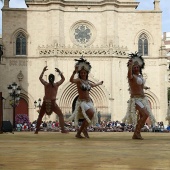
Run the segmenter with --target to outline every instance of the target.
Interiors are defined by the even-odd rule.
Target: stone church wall
[[[125,2],[128,7],[121,6],[120,8],[116,8],[116,5],[81,5],[81,6],[65,4],[65,6],[55,4],[46,5],[42,2],[37,3],[35,0],[35,4],[30,1],[29,8],[25,9],[11,9],[4,7],[2,11],[3,13],[3,27],[2,40],[5,48],[3,60],[4,65],[0,65],[0,75],[4,85],[0,85],[0,89],[5,97],[9,98],[6,86],[14,81],[22,86],[22,97],[28,101],[29,107],[29,117],[31,121],[36,120],[37,116],[37,111],[34,107],[34,100],[42,99],[44,90],[38,78],[44,66],[48,65],[49,70],[45,74],[44,78],[47,80],[48,74],[53,73],[55,66],[62,70],[66,79],[59,89],[57,98],[57,102],[61,108],[64,114],[72,111],[72,103],[77,95],[71,93],[74,89],[68,81],[74,68],[74,59],[84,55],[91,63],[92,67],[92,71],[89,76],[90,81],[97,82],[103,80],[104,84],[99,88],[93,91],[92,98],[95,102],[96,109],[104,115],[111,115],[112,120],[121,120],[125,114],[129,97],[127,79],[127,69],[128,53],[134,52],[138,50],[138,42],[139,36],[144,32],[147,36],[149,45],[149,55],[145,57],[146,68],[143,73],[147,81],[147,85],[152,89],[145,91],[149,99],[155,116],[158,121],[165,121],[167,105],[167,89],[165,81],[166,69],[166,59],[161,50],[162,43],[161,40],[161,11],[157,10],[147,11],[139,11],[135,10],[136,3],[131,5]],[[74,38],[75,29],[78,23],[87,24],[92,32],[92,39],[86,45],[78,44]],[[27,52],[26,56],[15,56],[15,37],[20,30],[27,36]],[[12,119],[12,109],[6,100],[4,111],[5,115],[4,119]],[[20,81],[17,76],[21,70],[24,77]],[[57,80],[60,78],[56,73],[55,75]],[[51,118],[55,120],[54,114]]]

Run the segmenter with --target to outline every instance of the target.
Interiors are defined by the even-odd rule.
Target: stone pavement
[[[0,170],[170,170],[170,133],[163,133],[143,132],[142,135],[146,140],[131,140],[132,134],[131,132],[89,132],[90,139],[77,139],[74,132],[70,132],[69,134],[62,134],[58,132],[41,132],[37,135],[33,134],[33,132],[15,132],[15,134],[7,133],[0,134]]]

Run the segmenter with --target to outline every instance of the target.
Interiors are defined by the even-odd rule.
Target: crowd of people
[[[132,124],[126,124],[119,121],[108,121],[104,120],[99,123],[98,124],[97,122],[95,126],[89,126],[87,129],[88,132],[134,132],[135,126]],[[48,122],[42,121],[40,125],[40,131],[49,132],[60,132],[61,130],[60,126],[59,121],[46,121]],[[170,130],[168,126],[164,126],[163,122],[159,122],[158,121],[157,126],[153,127],[152,125],[148,125],[147,123],[142,127],[141,131],[144,132],[170,132]],[[32,123],[30,122],[31,123],[16,124],[16,131],[35,131],[36,129],[36,127],[37,121],[33,121]],[[75,126],[74,121],[66,121],[64,125],[65,129],[69,132],[77,132],[79,127],[80,127],[82,122],[80,121],[77,128]]]

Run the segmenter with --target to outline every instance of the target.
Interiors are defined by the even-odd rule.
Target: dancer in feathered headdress
[[[82,121],[82,124],[77,133],[75,137],[78,138],[83,138],[83,136],[81,136],[81,132],[83,132],[83,133],[86,138],[90,138],[89,137],[87,130],[87,127],[92,124],[95,125],[99,122],[98,121],[96,110],[93,105],[93,103],[90,97],[89,92],[91,89],[92,88],[103,84],[103,81],[102,81],[98,83],[93,83],[88,80],[88,75],[92,68],[89,62],[82,57],[79,59],[75,59],[76,63],[75,65],[75,69],[73,72],[73,73],[70,78],[70,82],[75,84],[77,85],[78,95],[78,100],[77,98],[75,109],[72,115],[69,119],[69,120],[73,120],[74,119],[75,126],[78,127],[78,122],[81,118]],[[78,74],[78,78],[74,78],[74,77],[77,72]]]
[[[89,73],[90,72],[92,67],[91,66],[89,62],[82,57],[84,56],[80,57],[80,59],[75,59],[76,62],[77,60],[76,65],[76,66],[79,72],[82,68],[83,69],[85,70]]]
[[[144,60],[142,56],[137,53],[139,52],[137,52],[129,54],[129,61],[133,62],[132,63],[132,65],[139,65],[140,67],[140,73],[142,76],[142,69],[144,69],[145,64]],[[128,61],[128,65],[129,67],[129,63]]]
[[[127,112],[123,120],[123,122],[133,124],[136,126],[135,129],[132,139],[143,139],[141,136],[140,132],[142,127],[143,127],[148,117],[153,125],[155,125],[156,121],[152,113],[150,106],[150,104],[146,96],[145,95],[144,90],[150,89],[149,87],[145,86],[145,81],[143,78],[142,74],[142,70],[144,67],[145,66],[144,59],[136,52],[137,53],[133,53],[129,54],[129,60],[127,65],[128,67],[128,79],[130,95],[131,95],[129,100],[128,103],[128,107]]]

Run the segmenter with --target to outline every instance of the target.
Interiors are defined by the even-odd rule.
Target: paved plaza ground
[[[143,132],[142,135],[146,140],[131,140],[132,132],[90,132],[90,139],[79,139],[75,138],[75,132],[71,132],[68,134],[62,134],[58,132],[41,132],[37,135],[33,134],[33,132],[15,132],[14,134],[10,133],[6,133],[0,134],[0,170],[170,170],[170,133],[165,133]]]

